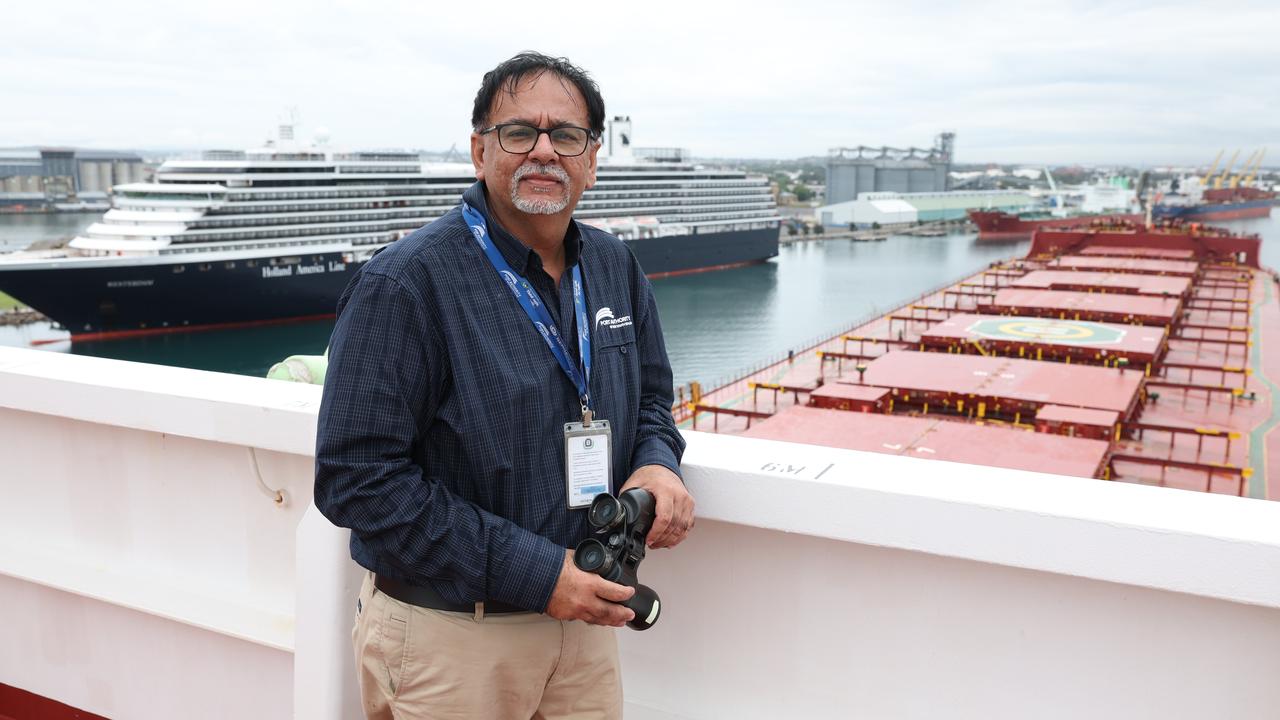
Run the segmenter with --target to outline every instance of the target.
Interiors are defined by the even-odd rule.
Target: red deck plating
[[[1012,288],[998,290],[993,297],[978,303],[977,311],[987,314],[1002,314],[1121,323],[1140,323],[1150,325],[1169,325],[1181,311],[1181,300],[1173,297],[1168,298],[1143,295],[1132,295]]]
[[[953,316],[921,332],[921,343],[929,348],[946,351],[1013,353],[1021,357],[1063,359],[1099,364],[1121,356],[1137,368],[1162,356],[1167,341],[1164,327],[1063,320],[1044,318],[989,315],[962,314]],[[983,349],[974,348],[974,343],[980,344]]]
[[[1039,362],[1025,359],[903,351],[888,354],[868,363],[865,375],[865,384],[894,389],[897,401],[914,405],[931,401],[944,404],[949,398],[955,411],[965,413],[981,402],[987,406],[978,415],[997,413],[1012,416],[1014,412],[1032,412],[1048,404],[1116,411],[1127,421],[1135,412],[1140,402],[1143,372],[1090,366]],[[933,405],[940,410],[947,406]]]
[[[961,423],[939,418],[892,416],[797,406],[786,409],[743,432],[743,436],[840,448],[1083,477],[1100,477],[1109,446],[1104,441],[1055,435],[996,426]]]
[[[1130,257],[1087,256],[1063,256],[1050,263],[1050,269],[1095,270],[1107,272],[1117,272],[1192,277],[1199,271],[1199,263],[1192,261]]]
[[[1077,290],[1171,297],[1182,297],[1189,293],[1192,281],[1188,278],[1119,273],[1062,270],[1037,270],[1009,283],[1012,287],[1054,290]]]
[[[1116,257],[1141,257],[1176,260],[1193,260],[1196,252],[1187,248],[1178,249],[1170,248],[1155,248],[1124,246],[1090,246],[1079,250],[1078,255]]]
[[[891,393],[890,389],[861,385],[852,385],[841,383],[829,383],[809,393],[809,405],[822,408],[866,412],[884,412]]]

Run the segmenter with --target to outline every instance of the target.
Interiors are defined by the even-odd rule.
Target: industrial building
[[[109,192],[114,185],[147,180],[148,173],[142,158],[137,153],[83,149],[44,147],[0,148],[0,209],[15,210],[45,210],[68,206],[106,206]]]
[[[938,192],[950,190],[949,175],[954,149],[955,133],[945,132],[936,137],[933,148],[904,148],[858,146],[850,148],[833,148],[828,153],[826,173],[827,202],[835,204],[857,199],[864,193],[892,192],[903,193]]]
[[[968,209],[976,208],[1001,210],[1015,212],[1035,206],[1036,200],[1026,192],[1013,190],[980,191],[976,190],[908,193],[885,192],[861,193],[857,199],[823,206],[815,210],[816,219],[824,226],[835,228],[883,226],[963,219]]]

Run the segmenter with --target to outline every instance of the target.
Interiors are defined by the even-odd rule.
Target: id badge
[[[596,495],[611,491],[611,430],[607,420],[594,420],[587,428],[580,422],[564,423],[567,497],[567,504],[570,509],[588,508]]]

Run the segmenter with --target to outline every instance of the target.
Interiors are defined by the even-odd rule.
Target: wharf
[[[1203,238],[1182,232],[1132,231],[1127,240],[1120,233],[1040,232],[1027,258],[999,263],[882,315],[871,318],[775,364],[705,393],[689,388],[688,401],[674,408],[681,427],[891,453],[921,453],[928,458],[1024,469],[1027,457],[1040,456],[1040,471],[1280,500],[1280,465],[1267,457],[1280,457],[1280,308],[1275,276],[1245,262],[1256,255],[1256,238],[1237,238],[1210,229]],[[1102,462],[1065,442],[1091,439],[1107,446]],[[962,431],[938,429],[948,423],[963,427],[964,441],[930,442]],[[1020,434],[1037,435],[1054,450],[1026,445]],[[905,443],[900,433],[915,431],[914,440]]]
[[[43,314],[28,308],[17,308],[6,311],[0,311],[0,327],[11,326],[19,326],[48,320]]]
[[[812,241],[839,240],[849,240],[857,242],[882,241],[894,236],[939,237],[953,233],[970,232],[974,230],[972,224],[965,221],[936,221],[915,225],[853,230],[825,230],[821,233],[817,233],[790,235],[783,233],[779,241],[781,245]]]

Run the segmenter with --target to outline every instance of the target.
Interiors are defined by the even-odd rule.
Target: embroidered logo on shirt
[[[597,311],[595,318],[595,324],[597,329],[603,324],[605,328],[616,329],[633,325],[631,316],[627,315],[615,318],[611,307],[604,307]]]

